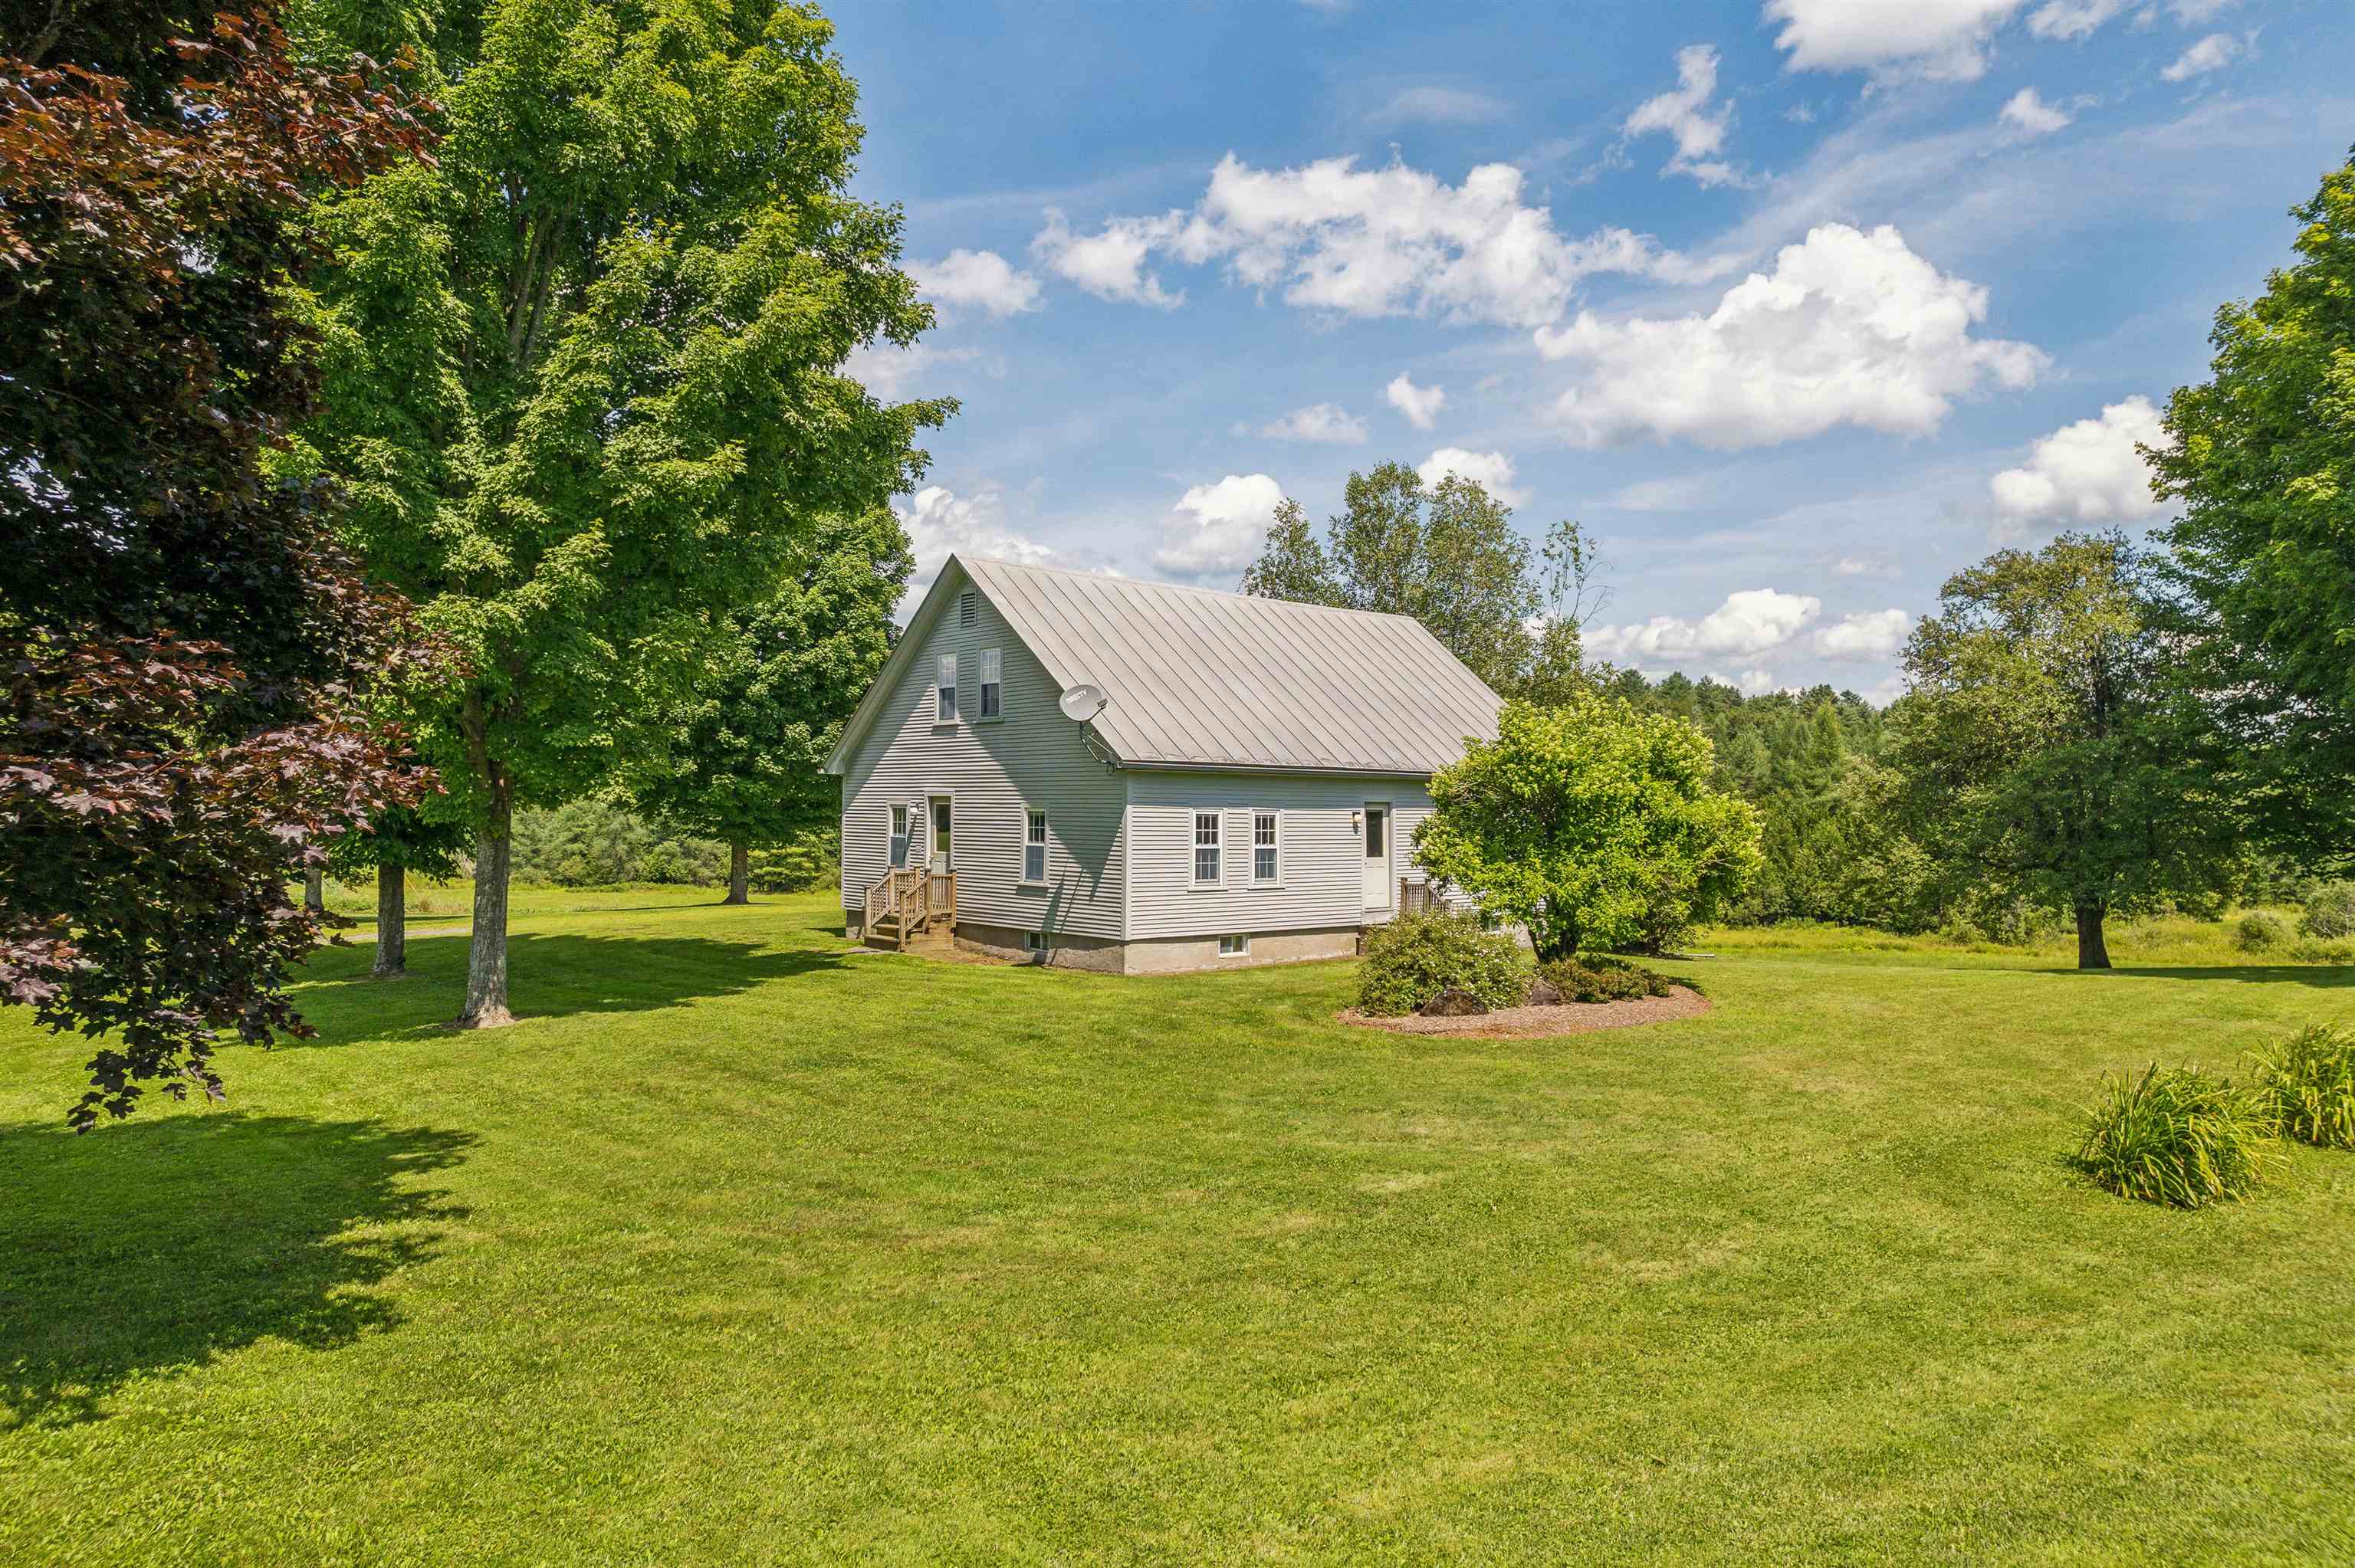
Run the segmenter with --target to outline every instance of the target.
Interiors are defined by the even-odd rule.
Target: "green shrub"
[[[2308,1027],[2274,1046],[2251,1054],[2257,1090],[2269,1097],[2284,1134],[2325,1148],[2355,1149],[2355,1033],[2320,1025]]]
[[[1540,974],[1560,989],[1566,1002],[1604,1002],[1666,996],[1672,990],[1672,982],[1658,974],[1620,959],[1598,955],[1550,961],[1540,967]]]
[[[1359,973],[1359,1009],[1372,1016],[1401,1016],[1418,1010],[1444,990],[1454,986],[1472,993],[1491,1008],[1518,1006],[1524,999],[1530,961],[1511,938],[1482,931],[1476,916],[1437,909],[1429,912],[1401,915],[1369,933]]]
[[[2355,883],[2339,882],[2323,885],[2315,891],[2307,901],[2299,927],[2300,936],[2330,941],[2355,936]]]
[[[2266,1094],[2235,1086],[2227,1079],[2190,1066],[2163,1070],[2155,1064],[2139,1079],[2124,1075],[2090,1110],[2075,1163],[2100,1186],[2118,1195],[2184,1208],[2243,1198],[2282,1164],[2274,1104]]]
[[[2243,950],[2260,951],[2275,948],[2286,941],[2289,934],[2286,923],[2282,917],[2268,911],[2255,910],[2244,914],[2237,923],[2234,934],[2234,944]]]

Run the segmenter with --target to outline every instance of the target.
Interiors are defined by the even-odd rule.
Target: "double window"
[[[1218,810],[1199,810],[1193,813],[1193,882],[1198,885],[1215,885],[1221,882],[1221,817]]]
[[[980,652],[979,697],[978,718],[994,719],[1001,715],[1001,650],[992,648]]]
[[[1048,830],[1047,812],[1039,809],[1028,809],[1026,812],[1026,823],[1021,881],[1030,884],[1044,884],[1046,880]]]
[[[943,725],[956,723],[958,715],[957,657],[954,654],[945,654],[939,657],[937,664],[936,711],[935,723]]]
[[[910,838],[910,807],[905,804],[894,804],[890,809],[890,833],[889,854],[890,867],[894,869],[904,868],[908,863]]]

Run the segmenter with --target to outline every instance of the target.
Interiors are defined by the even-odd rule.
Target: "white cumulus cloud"
[[[1811,637],[1814,650],[1819,656],[1838,660],[1871,661],[1893,658],[1903,646],[1912,629],[1912,618],[1902,609],[1891,609],[1878,611],[1845,614],[1837,623],[1817,629]]]
[[[1155,246],[1165,242],[1173,231],[1162,219],[1114,218],[1098,234],[1084,237],[1071,232],[1060,211],[1050,207],[1045,227],[1032,241],[1031,253],[1057,273],[1100,298],[1172,310],[1183,303],[1183,291],[1168,292],[1145,265]]]
[[[2161,75],[2168,81],[2178,82],[2224,68],[2242,54],[2242,44],[2229,34],[2216,33],[2206,36],[2190,46],[2171,64],[2162,70]]]
[[[1399,163],[1361,170],[1353,157],[1335,157],[1288,169],[1255,169],[1229,154],[1220,160],[1196,206],[1154,217],[1115,217],[1096,235],[1076,235],[1052,209],[1032,249],[1052,270],[1103,297],[1167,307],[1182,302],[1148,267],[1156,256],[1192,267],[1222,260],[1233,281],[1298,307],[1361,317],[1419,314],[1526,327],[1559,320],[1581,279],[1604,271],[1687,281],[1721,271],[1724,265],[1663,251],[1653,238],[1612,227],[1578,239],[1560,233],[1548,208],[1525,205],[1522,171],[1504,163],[1476,166],[1457,185]]]
[[[1553,411],[1572,439],[1592,448],[1642,439],[1685,440],[1719,450],[1757,446],[1813,436],[1845,423],[1910,437],[1935,431],[1955,400],[1991,382],[2011,388],[2030,385],[2050,359],[2028,344],[1973,335],[1987,312],[1985,288],[1945,274],[1913,252],[1892,226],[1866,231],[1828,223],[1779,253],[1772,274],[1754,273],[1725,293],[1710,315],[1607,321],[1583,311],[1564,328],[1539,328],[1535,340],[1545,357],[1579,361],[1582,378],[1559,397]]]
[[[1989,482],[1998,514],[1997,535],[2005,539],[2019,537],[2031,528],[2151,521],[2163,508],[2149,492],[2150,471],[2137,445],[2165,446],[2169,440],[2151,399],[2138,395],[2104,408],[2099,417],[2077,420],[2033,442],[2027,464],[1998,472]]]
[[[1793,639],[1821,613],[1821,600],[1814,596],[1789,594],[1770,588],[1734,591],[1716,609],[1699,620],[1660,615],[1640,623],[1591,627],[1584,633],[1585,645],[1601,658],[1621,661],[1652,659],[1674,662],[1696,659],[1752,656],[1781,646]]]
[[[1036,276],[1018,270],[995,251],[957,249],[940,260],[911,260],[905,270],[928,299],[948,307],[975,306],[996,319],[1038,308],[1041,291]]]
[[[2195,26],[2208,21],[2236,4],[2239,0],[2173,0],[2168,8],[2178,22],[2186,26]]]
[[[1267,473],[1228,475],[1214,483],[1195,485],[1185,492],[1164,523],[1162,545],[1153,556],[1155,566],[1177,576],[1201,577],[1239,571],[1256,558],[1276,508],[1284,498],[1281,486]]]
[[[1428,387],[1417,387],[1406,373],[1401,372],[1385,387],[1385,395],[1388,402],[1407,418],[1416,429],[1427,430],[1433,428],[1436,416],[1445,403],[1446,396],[1444,387],[1435,385]]]
[[[2060,130],[2072,122],[2072,118],[2066,111],[2043,101],[2033,87],[2022,89],[2003,105],[1998,115],[1999,122],[2009,130],[2026,137],[2041,136]]]
[[[1689,175],[1705,186],[1739,183],[1740,175],[1721,156],[1732,111],[1731,103],[1710,106],[1716,90],[1719,56],[1715,48],[1694,44],[1678,51],[1678,87],[1641,103],[1623,125],[1623,134],[1632,137],[1662,132],[1673,137],[1677,149],[1663,173]]]
[[[1433,452],[1416,470],[1426,489],[1434,488],[1451,473],[1479,483],[1488,495],[1508,506],[1518,507],[1526,503],[1526,493],[1515,486],[1515,463],[1502,451],[1475,452],[1458,447],[1443,447]]]
[[[902,605],[912,605],[934,578],[951,553],[1034,565],[1057,565],[1065,562],[1060,551],[1012,531],[1004,522],[1001,493],[988,486],[963,498],[942,485],[922,487],[904,503],[894,501],[891,507],[910,538],[916,567]]]
[[[1259,434],[1266,438],[1317,443],[1344,444],[1363,444],[1368,439],[1365,424],[1337,405],[1327,402],[1302,408],[1259,428]]]
[[[1985,46],[1994,32],[2019,10],[2027,0],[1767,0],[1764,14],[1767,22],[1783,24],[1774,42],[1786,53],[1788,69],[1839,70],[1862,69],[1957,80],[1977,79],[1986,69]]]

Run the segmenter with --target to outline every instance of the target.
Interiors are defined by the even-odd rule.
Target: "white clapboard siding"
[[[935,793],[953,796],[953,859],[958,878],[958,921],[1114,938],[1123,935],[1123,791],[1119,779],[1088,753],[1079,727],[1056,706],[1060,689],[984,594],[976,594],[974,625],[963,625],[954,597],[964,585],[944,582],[945,600],[909,629],[922,643],[903,662],[868,729],[844,759],[843,903],[855,910],[888,867],[889,807],[908,802],[920,826],[910,863],[922,864],[929,849],[926,801]],[[1018,886],[1028,807],[1045,807],[1049,815],[1048,878],[1044,887]],[[958,722],[936,726],[934,680],[943,654],[955,654],[960,688]],[[981,654],[999,650],[1003,679],[999,718],[980,718]]]
[[[1353,927],[1387,917],[1387,909],[1369,915],[1364,899],[1363,830],[1351,818],[1371,801],[1392,807],[1388,877],[1420,881],[1406,833],[1431,808],[1421,781],[1407,779],[1156,771],[1128,774],[1129,936],[1133,938]],[[1273,886],[1253,883],[1251,855],[1252,820],[1255,810],[1271,808],[1279,813],[1281,880]],[[1194,815],[1198,809],[1222,813],[1221,879],[1214,888],[1194,884]]]

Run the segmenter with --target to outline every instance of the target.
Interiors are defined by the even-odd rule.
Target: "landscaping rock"
[[[1490,1010],[1476,994],[1459,988],[1449,987],[1440,992],[1420,1011],[1423,1017],[1459,1017],[1487,1014]]]
[[[1540,977],[1531,980],[1525,996],[1524,1006],[1551,1006],[1563,1004],[1564,995],[1560,986]]]

